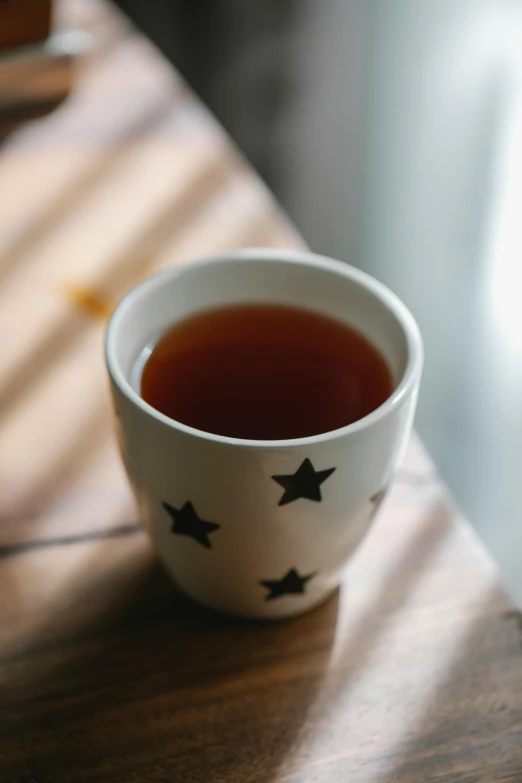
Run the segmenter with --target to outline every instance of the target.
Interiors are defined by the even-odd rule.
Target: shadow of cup
[[[20,761],[9,773],[16,776],[29,769],[36,778],[59,767],[64,780],[89,781],[146,781],[256,779],[256,770],[270,776],[297,743],[327,668],[336,624],[338,603],[336,595],[311,613],[283,623],[239,621],[198,607],[180,595],[147,548],[139,547],[139,556],[122,561],[118,569],[103,574],[81,594],[75,591],[74,606],[91,602],[80,623],[72,621],[73,632],[54,653],[52,648],[41,658],[46,666],[29,665],[22,688],[31,692],[30,709],[7,727],[8,756]]]

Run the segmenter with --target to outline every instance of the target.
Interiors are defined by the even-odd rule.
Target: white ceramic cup
[[[244,616],[274,618],[299,614],[318,604],[339,586],[346,563],[368,529],[379,504],[403,456],[412,425],[423,361],[422,339],[411,313],[390,290],[364,273],[348,265],[308,253],[253,248],[167,270],[140,283],[121,302],[111,318],[106,339],[106,358],[111,381],[121,453],[144,521],[160,557],[180,589],[198,601],[219,610]],[[389,365],[394,381],[394,392],[381,406],[357,422],[328,433],[293,440],[261,441],[231,438],[203,432],[172,420],[141,399],[135,370],[145,347],[173,324],[197,312],[229,304],[262,302],[294,305],[328,315],[357,328],[379,349]]]

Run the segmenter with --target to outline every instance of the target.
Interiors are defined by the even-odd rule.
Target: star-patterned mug
[[[181,590],[199,602],[219,610],[248,617],[277,618],[299,614],[319,604],[340,585],[347,562],[369,528],[404,453],[411,430],[422,369],[424,351],[418,327],[404,304],[380,282],[346,264],[309,253],[253,248],[163,271],[139,284],[120,302],[111,319],[106,336],[106,355],[116,415],[118,439],[126,470],[138,501],[141,515],[159,556]],[[394,384],[393,394],[368,416],[340,429],[311,437],[277,441],[246,440],[210,434],[176,422],[154,409],[139,394],[140,359],[145,348],[171,325],[203,310],[239,303],[266,303],[298,306],[334,317],[356,328],[378,348],[390,367]]]

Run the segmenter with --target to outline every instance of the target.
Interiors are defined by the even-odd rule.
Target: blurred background
[[[193,87],[278,198],[311,248],[361,267],[388,284],[406,301],[420,323],[426,346],[426,369],[416,425],[454,496],[498,560],[513,591],[522,602],[522,492],[522,301],[522,1],[514,0],[248,0],[116,0],[121,8],[164,54]]]

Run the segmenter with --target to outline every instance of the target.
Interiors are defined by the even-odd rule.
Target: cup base
[[[340,584],[317,597],[315,597],[304,605],[300,604],[294,608],[280,611],[252,611],[236,610],[221,605],[217,602],[209,601],[200,597],[184,587],[176,580],[174,580],[175,587],[186,599],[211,612],[225,617],[234,618],[245,621],[261,623],[269,623],[287,620],[306,614],[313,611],[321,606],[338,593],[340,589]]]

